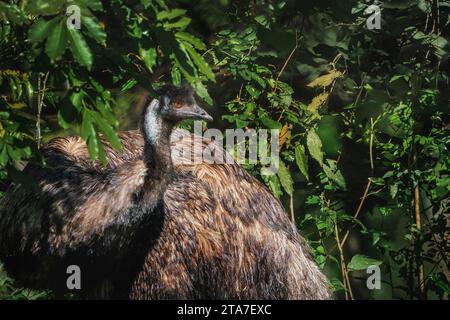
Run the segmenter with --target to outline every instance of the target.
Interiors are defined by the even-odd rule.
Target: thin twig
[[[356,214],[355,212],[354,218],[356,219],[360,213],[367,197],[368,193],[369,190],[372,182],[370,178],[369,178],[362,197],[357,209]],[[350,231],[350,230],[351,229],[347,230],[340,245],[343,247],[349,235]]]
[[[295,40],[295,45],[294,47],[285,61],[281,69],[276,78],[275,85],[273,90],[274,92],[277,90],[279,79],[287,66],[289,62],[293,56],[295,52],[298,48],[298,40],[297,31],[296,29]]]
[[[370,162],[372,173],[373,173],[374,168],[373,151],[374,132],[374,124],[373,117],[370,118],[371,126],[370,139],[369,150]]]
[[[42,139],[41,134],[41,130],[40,126],[41,118],[42,107],[44,106],[44,97],[46,89],[46,83],[48,79],[49,73],[48,71],[45,75],[43,80],[41,82],[41,74],[38,75],[38,88],[37,105],[36,134],[36,138],[37,148],[40,149],[41,139]]]
[[[348,274],[348,270],[345,261],[344,253],[339,236],[338,226],[336,220],[335,227],[335,232],[336,240],[340,256],[341,268],[341,269],[344,285],[346,289],[346,299],[349,300],[354,300],[354,298],[351,285]]]

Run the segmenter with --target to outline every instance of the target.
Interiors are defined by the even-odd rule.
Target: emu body
[[[89,281],[89,288],[82,292],[87,296],[101,298],[164,299],[178,298],[241,299],[327,299],[331,297],[326,279],[313,260],[306,244],[290,221],[280,202],[271,195],[268,189],[237,164],[204,164],[192,165],[190,161],[192,154],[180,154],[178,150],[195,145],[202,147],[192,152],[202,152],[211,143],[177,128],[172,135],[172,156],[176,173],[164,194],[164,211],[157,211],[151,224],[144,229],[133,243],[129,244],[129,253],[126,257],[111,253],[110,242],[103,243],[104,253],[102,260],[89,259],[90,248],[86,247],[75,259],[60,251],[58,260],[63,262],[90,261],[85,268]],[[44,259],[55,254],[55,248],[63,246],[76,247],[78,234],[72,232],[67,221],[63,221],[58,244],[44,241],[36,252],[35,258],[40,264],[33,265],[38,271],[30,283],[34,284],[50,278],[48,270],[61,268],[61,263],[48,262]],[[108,171],[141,159],[145,140],[138,131],[120,132],[124,151],[118,152],[107,144],[105,149],[109,163]],[[57,150],[73,163],[83,164],[89,162],[87,147],[80,137],[58,138],[47,147]],[[24,215],[28,208],[23,208],[18,200],[11,200],[8,205],[20,208]],[[97,222],[93,221],[84,227],[94,234],[101,231],[95,230]],[[48,226],[40,224],[40,231],[33,232],[34,237],[48,232]],[[28,194],[21,203],[37,203],[32,194]],[[125,241],[128,237],[126,232],[113,235]],[[23,240],[31,240],[27,232],[18,232]],[[223,149],[215,147],[224,152],[219,157],[228,156]],[[94,214],[92,219],[102,219]],[[32,223],[33,219],[28,218],[28,223]],[[193,144],[195,138],[199,143]]]

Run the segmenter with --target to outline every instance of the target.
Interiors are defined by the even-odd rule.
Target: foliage
[[[311,247],[315,259],[328,275],[338,298],[449,298],[448,252],[449,248],[448,220],[450,180],[449,171],[449,43],[450,5],[448,1],[402,0],[382,2],[382,30],[369,30],[366,25],[368,1],[317,1],[172,1],[76,0],[69,2],[81,8],[81,30],[67,29],[66,0],[23,1],[0,2],[0,179],[6,186],[10,181],[23,179],[16,167],[20,160],[38,161],[41,142],[62,134],[79,134],[87,141],[91,157],[105,161],[103,149],[98,137],[101,133],[117,148],[121,147],[117,137],[119,122],[130,109],[121,107],[120,99],[140,86],[152,92],[163,81],[189,81],[204,102],[215,106],[214,112],[222,117],[215,125],[221,128],[259,128],[280,129],[281,160],[277,176],[260,176],[261,165],[246,164],[246,168],[265,182],[276,196],[281,198]],[[382,290],[366,289],[367,265],[379,265],[382,271]]]

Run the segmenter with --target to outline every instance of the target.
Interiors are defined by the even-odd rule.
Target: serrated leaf
[[[315,159],[322,167],[323,165],[323,160],[322,143],[320,138],[317,134],[315,130],[310,130],[307,135],[307,146],[310,153],[313,159]]]
[[[292,125],[285,124],[282,128],[280,133],[279,140],[279,144],[280,148],[290,139],[291,135],[291,131]]]
[[[162,11],[157,13],[157,20],[159,20],[159,21],[167,19],[168,20],[176,18],[181,16],[185,14],[186,12],[186,10],[182,9],[174,9],[172,10],[168,10]]]
[[[56,26],[51,30],[46,43],[46,47],[45,51],[51,60],[55,60],[61,57],[64,53],[67,47],[67,32],[68,32],[65,21],[64,19],[60,19]]]
[[[19,150],[12,146],[8,145],[6,145],[6,147],[9,157],[10,158],[14,161],[19,161],[20,159],[20,150]]]
[[[28,1],[26,4],[26,11],[36,16],[43,15],[53,15],[58,13],[63,10],[63,5],[68,1],[66,0],[54,0],[50,1],[46,0],[34,0],[32,1]]]
[[[203,83],[199,81],[195,81],[194,83],[191,83],[192,86],[195,91],[199,97],[203,99],[208,105],[212,105],[213,103],[211,96],[210,96],[206,87]]]
[[[341,72],[336,70],[332,70],[327,74],[321,76],[317,78],[308,84],[307,86],[312,88],[319,87],[326,87],[332,84],[334,80],[342,76]]]
[[[105,153],[103,144],[99,143],[98,146],[98,157],[104,166],[105,166],[109,163],[108,162],[106,158],[106,153]],[[97,135],[97,140],[99,140],[98,136]]]
[[[95,133],[95,130],[92,123],[92,117],[89,111],[90,110],[85,109],[83,112],[83,118],[82,120],[80,134],[82,138],[86,141],[87,141],[92,134]]]
[[[389,186],[389,191],[392,199],[395,199],[396,196],[398,191],[398,183],[396,183]]]
[[[307,110],[311,112],[312,113],[317,113],[318,109],[326,102],[329,96],[329,92],[325,92],[320,94],[319,95],[314,97],[309,105],[308,104]]]
[[[89,154],[91,160],[95,160],[97,158],[99,151],[99,142],[95,134],[90,136],[89,137],[87,141]]]
[[[0,165],[5,166],[8,162],[9,158],[7,152],[6,145],[3,145],[2,147],[2,151],[0,153]]]
[[[28,34],[28,39],[33,42],[40,42],[46,39],[48,36],[50,32],[59,21],[61,17],[56,17],[48,21],[43,18],[41,18],[30,27]]]
[[[164,23],[163,25],[164,29],[168,30],[173,29],[178,29],[182,30],[184,29],[190,24],[191,20],[191,19],[187,17],[184,17],[179,20],[175,22],[171,23]]]
[[[215,81],[215,76],[210,67],[203,57],[199,54],[197,52],[190,44],[185,43],[184,45],[191,58],[200,71],[209,79],[213,81]]]
[[[172,82],[174,85],[179,86],[181,85],[181,73],[178,67],[173,67],[171,71],[171,74]]]
[[[281,194],[282,194],[281,189],[281,185],[279,179],[277,175],[268,175],[264,176],[266,177],[265,181],[272,193],[276,198],[280,198]]]
[[[369,267],[374,265],[378,266],[382,264],[382,261],[377,260],[364,255],[354,255],[351,260],[348,264],[348,270],[350,271],[365,270]]]
[[[326,175],[329,179],[337,184],[337,186],[344,190],[346,190],[346,185],[345,180],[340,170],[337,170],[335,163],[334,166],[330,166],[330,167],[325,164],[322,167]],[[330,163],[331,160],[326,160]]]
[[[58,122],[61,127],[67,130],[70,126],[70,124],[74,122],[78,113],[77,109],[76,109],[72,103],[70,103],[66,100],[59,109],[57,115]]]
[[[180,32],[175,33],[176,38],[185,42],[187,42],[191,44],[194,47],[200,50],[205,50],[206,48],[206,46],[202,40],[186,32],[184,32],[180,31]]]
[[[281,129],[282,127],[281,123],[278,122],[278,121],[271,119],[267,117],[264,117],[260,119],[260,121],[264,126],[265,128],[272,129]]]
[[[103,9],[102,3],[101,0],[76,0],[82,3],[87,7],[91,9],[93,11],[99,11]]]
[[[301,173],[305,176],[307,180],[309,180],[308,169],[308,158],[306,154],[305,149],[303,145],[298,145],[295,149],[295,155],[296,163]]]
[[[147,49],[140,48],[139,50],[139,54],[148,69],[152,72],[153,68],[156,64],[157,61],[156,60],[157,55],[156,50],[155,48],[151,48]]]
[[[122,86],[120,91],[123,92],[125,92],[133,88],[138,83],[137,80],[133,79],[130,79],[126,81]]]
[[[122,145],[120,140],[117,134],[113,128],[109,123],[105,121],[99,113],[94,111],[90,111],[91,114],[95,122],[95,123],[101,131],[105,136],[105,137],[111,144],[115,149],[120,150],[122,149]]]
[[[111,125],[117,128],[119,125],[119,123],[114,114],[109,106],[109,104],[106,104],[102,101],[96,101],[96,107],[100,112],[104,119]]]
[[[285,165],[283,161],[280,160],[279,165],[278,173],[277,173],[280,180],[281,185],[288,195],[292,196],[293,194],[293,180],[290,172],[286,165]]]
[[[26,15],[24,13],[17,5],[13,4],[9,4],[9,5],[2,2],[0,2],[0,21],[3,20],[10,21],[18,25],[22,25],[27,19]]]
[[[80,31],[75,29],[68,29],[68,36],[70,43],[70,48],[73,54],[73,55],[80,65],[86,66],[89,70],[92,65],[92,53]]]
[[[103,45],[105,45],[107,36],[105,32],[102,29],[99,22],[96,18],[87,15],[83,15],[81,20],[83,25],[84,26],[85,26],[87,30],[87,34],[97,42]]]

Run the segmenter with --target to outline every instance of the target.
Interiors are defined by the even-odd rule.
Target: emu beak
[[[213,121],[213,120],[212,116],[208,114],[205,110],[196,104],[191,108],[193,109],[189,112],[191,117],[194,119],[203,120],[209,122]]]

